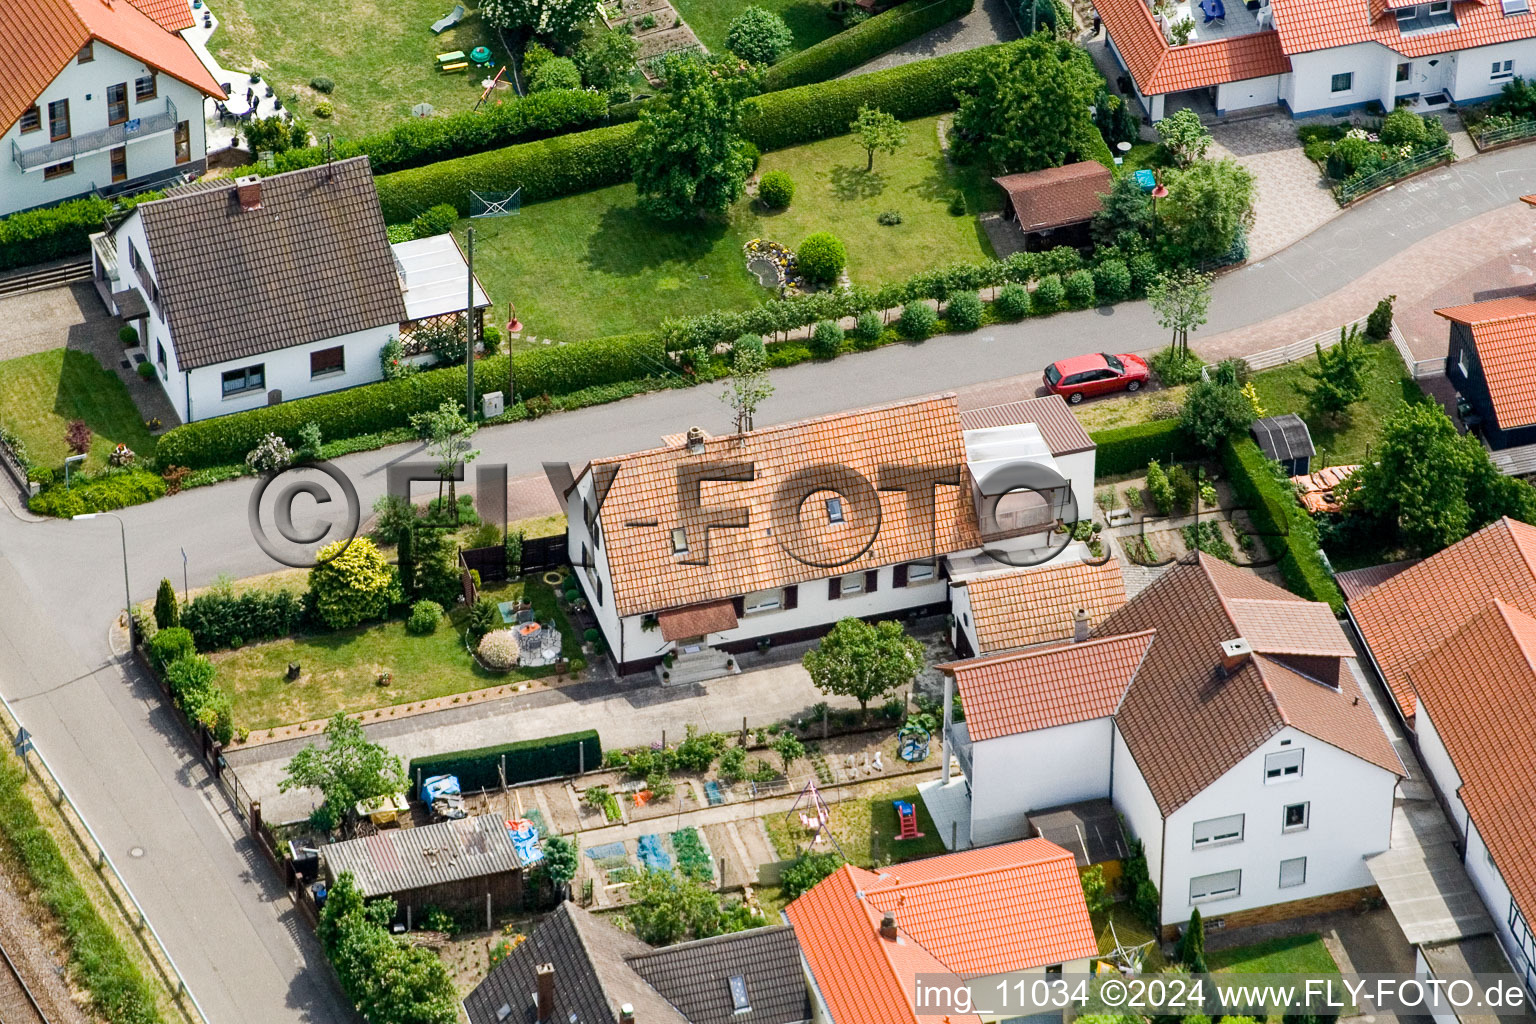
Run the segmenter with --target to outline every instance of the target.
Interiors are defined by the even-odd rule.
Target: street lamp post
[[[125,594],[125,611],[127,619],[130,648],[134,640],[134,622],[132,616],[131,589],[129,581],[128,560],[128,554],[126,544],[126,528],[123,519],[119,516],[112,512],[96,512],[73,515],[72,519],[78,521],[89,520],[102,516],[108,516],[117,520],[119,524],[122,545]]]

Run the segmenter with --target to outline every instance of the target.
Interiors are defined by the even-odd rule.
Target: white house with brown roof
[[[1093,447],[1059,397],[996,407],[969,427],[952,394],[717,437],[695,429],[649,451],[594,461],[560,490],[568,508],[568,554],[615,661],[625,670],[647,669],[671,655],[664,679],[677,684],[723,673],[730,655],[769,640],[817,636],[845,617],[876,618],[950,610],[951,586],[963,578],[1086,554],[1053,529],[1086,514],[1092,497]]]
[[[0,215],[90,194],[126,192],[184,174],[201,174],[206,160],[203,109],[205,95],[223,98],[224,92],[180,32],[194,25],[190,3],[185,0],[9,0],[0,6],[0,124],[5,128],[0,140]]]
[[[1374,884],[1363,858],[1389,848],[1394,794],[1403,769],[1370,704],[1351,645],[1327,606],[1303,600],[1245,570],[1203,555],[1175,566],[1080,641],[942,665],[963,701],[965,722],[946,721],[947,749],[957,758],[964,778],[926,784],[919,789],[945,839],[953,834],[979,844],[1028,834],[1030,812],[1078,801],[1109,798],[1123,817],[1128,832],[1143,843],[1166,930],[1186,921],[1193,907],[1232,926],[1350,905]]]

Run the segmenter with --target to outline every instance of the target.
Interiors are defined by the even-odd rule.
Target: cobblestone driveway
[[[1215,141],[1209,154],[1212,158],[1231,157],[1247,167],[1257,180],[1253,227],[1249,235],[1250,261],[1265,259],[1313,231],[1342,212],[1329,191],[1318,169],[1304,154],[1296,133],[1298,122],[1282,112],[1261,117],[1210,126]]]

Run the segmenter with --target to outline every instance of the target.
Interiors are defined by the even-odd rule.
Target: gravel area
[[[63,966],[67,960],[65,946],[52,922],[35,902],[22,894],[25,890],[17,880],[25,877],[20,868],[0,857],[0,941],[52,1024],[90,1024],[93,1018],[76,1003],[74,994],[64,976]]]
[[[851,77],[941,55],[956,53],[1018,38],[1017,27],[1003,0],[979,0],[971,12],[854,69],[841,77]]]

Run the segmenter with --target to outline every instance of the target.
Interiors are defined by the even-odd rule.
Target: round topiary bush
[[[1067,278],[1064,285],[1065,296],[1070,306],[1074,308],[1085,308],[1093,305],[1095,301],[1094,277],[1089,270],[1079,270],[1071,273]]]
[[[310,80],[310,87],[316,91],[325,94],[329,94],[333,92],[334,88],[334,81],[328,77],[322,76],[317,76]]]
[[[570,58],[556,57],[544,61],[530,77],[529,92],[538,92],[554,90],[581,89],[581,76],[576,64]]]
[[[421,600],[414,603],[406,623],[407,632],[417,635],[428,635],[434,633],[443,617],[443,607],[433,600]]]
[[[319,118],[324,119],[330,119],[334,114],[334,105],[329,101],[322,101],[314,108],[314,115]]]
[[[1010,321],[1022,319],[1028,316],[1031,308],[1030,293],[1024,285],[1014,282],[1010,282],[1002,286],[993,302],[994,313],[1001,319]]]
[[[489,668],[497,670],[507,670],[517,666],[519,657],[519,645],[516,633],[510,629],[502,629],[487,633],[481,640],[478,647],[478,654],[481,661]]]
[[[1033,306],[1039,313],[1051,313],[1060,309],[1065,298],[1065,291],[1061,278],[1055,274],[1047,274],[1040,279],[1033,296]]]
[[[812,330],[809,349],[817,359],[832,359],[840,354],[844,338],[844,331],[837,322],[829,320],[818,321]]]
[[[771,209],[786,209],[791,203],[795,189],[794,181],[788,173],[783,171],[771,171],[764,174],[759,182],[758,197],[762,204]]]
[[[773,64],[785,55],[793,45],[793,36],[783,17],[762,8],[753,6],[745,8],[730,24],[727,35],[727,46],[732,52],[745,59],[760,64]]]
[[[946,307],[946,319],[951,330],[958,331],[970,331],[981,327],[983,312],[982,300],[975,291],[966,291],[951,296]]]
[[[881,314],[871,310],[858,315],[852,334],[855,349],[866,350],[876,347],[884,330],[884,324]]]
[[[139,375],[143,380],[148,381],[152,380],[156,377],[156,372],[153,364],[147,360],[138,364],[137,371]]]
[[[1133,279],[1127,265],[1121,260],[1109,259],[1096,266],[1093,272],[1095,291],[1100,301],[1107,303],[1115,303],[1130,297]]]
[[[583,635],[584,640],[589,643],[597,641],[601,635],[600,631],[592,626],[584,630]]]
[[[816,232],[806,238],[797,251],[796,260],[799,271],[810,280],[823,283],[834,283],[848,262],[845,245],[834,235],[827,232]]]
[[[119,329],[118,335],[120,342],[126,347],[132,347],[137,345],[139,338],[138,331],[132,325],[126,325]]]
[[[924,301],[915,301],[904,306],[896,324],[898,331],[903,337],[913,340],[922,340],[931,336],[936,328],[938,319],[936,311]]]
[[[760,335],[752,334],[743,334],[733,341],[731,347],[731,360],[734,365],[745,352],[753,352],[759,356],[766,357],[766,347],[763,339]]]

